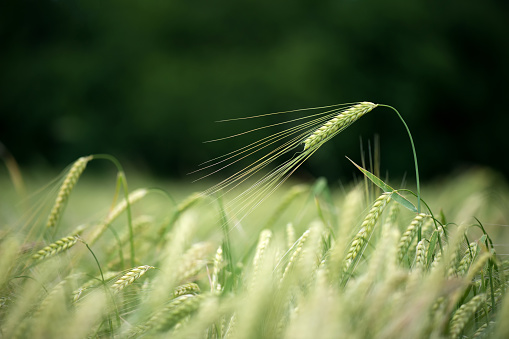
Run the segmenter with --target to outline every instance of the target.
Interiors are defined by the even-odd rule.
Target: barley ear
[[[509,294],[505,293],[501,302],[498,317],[497,315],[497,320],[494,324],[495,329],[492,338],[509,338],[509,325],[507,321],[509,317]],[[486,332],[489,333],[489,331]]]
[[[460,277],[464,276],[468,270],[471,264],[475,259],[477,255],[479,250],[479,246],[476,242],[472,242],[466,250],[465,250],[463,258],[461,259],[457,269],[456,270],[456,274]]]
[[[474,339],[483,338],[489,338],[493,336],[493,332],[493,328],[496,323],[494,321],[490,321],[489,324],[487,323],[482,324],[470,338]],[[509,336],[509,333],[504,334],[506,335],[500,336],[494,336],[496,338],[505,338]]]
[[[289,273],[297,263],[303,249],[303,247],[310,234],[311,230],[306,230],[293,246],[295,248],[283,272],[283,274],[280,280],[280,284],[282,284]]]
[[[175,288],[173,294],[174,297],[176,298],[183,295],[189,294],[193,295],[201,293],[200,292],[200,290],[199,286],[195,283],[186,283]]]
[[[155,267],[147,265],[142,265],[144,266],[139,266],[131,269],[125,274],[117,280],[115,282],[111,287],[113,291],[117,293],[138,279],[143,275],[150,269],[156,268]]]
[[[221,273],[223,264],[224,262],[223,251],[222,246],[219,246],[216,252],[216,254],[214,258],[213,267],[213,272],[211,282],[211,287],[212,291],[221,292],[222,290],[222,285],[220,284],[224,283],[224,279],[222,279]]]
[[[76,184],[80,176],[86,167],[87,164],[94,156],[80,157],[72,166],[66,176],[60,188],[54,205],[47,220],[46,227],[49,228],[53,227],[57,224],[59,220],[64,207],[72,190]]]
[[[353,240],[345,258],[343,268],[343,272],[347,272],[350,268],[353,263],[356,262],[358,255],[364,248],[372,234],[374,227],[388,202],[390,201],[391,197],[391,193],[384,193],[378,198],[377,198],[369,212],[362,223],[360,231],[356,234]]]
[[[272,231],[265,229],[260,233],[259,240],[253,261],[253,266],[251,278],[251,286],[256,285],[257,280],[257,276],[260,270],[260,266],[263,264],[264,256],[266,250],[269,245],[272,235]]]
[[[482,272],[487,264],[488,260],[492,259],[493,254],[489,252],[483,252],[477,259],[477,260],[472,263],[465,276],[465,280],[469,282],[473,280],[476,275],[480,272]]]
[[[304,151],[306,150],[320,147],[323,143],[327,141],[359,119],[359,118],[379,105],[369,102],[361,102],[342,111],[332,119],[328,121],[316,130],[304,140]]]
[[[480,294],[475,296],[468,302],[462,305],[454,314],[451,320],[450,327],[450,334],[452,338],[459,338],[461,333],[470,319],[481,305],[484,302],[485,296],[484,294]]]
[[[419,228],[422,224],[427,215],[423,213],[421,213],[416,216],[403,234],[398,245],[398,258],[400,262],[403,260],[409,249],[415,236],[416,236]]]
[[[228,324],[222,332],[224,333],[223,338],[227,339],[234,338],[235,334],[236,334],[235,331],[237,323],[237,315],[238,314],[234,313],[228,322]]]
[[[286,226],[286,233],[287,247],[290,248],[292,247],[296,240],[295,231],[295,229],[292,223],[288,223]]]
[[[148,331],[162,332],[170,329],[177,324],[177,322],[191,314],[199,308],[201,302],[204,298],[204,295],[185,294],[174,299],[165,307],[156,313],[144,324],[136,327],[129,332],[128,337],[136,337]]]
[[[70,248],[75,245],[79,238],[79,236],[68,236],[62,238],[51,244],[45,247],[32,256],[32,259],[38,261],[53,256]]]
[[[392,229],[396,227],[397,227],[397,222],[396,222],[399,215],[400,209],[400,204],[392,204],[389,210],[387,218],[385,220],[381,231],[382,237],[384,237],[390,234]]]
[[[423,240],[419,241],[416,247],[416,256],[415,260],[414,269],[421,269],[425,266],[426,244],[425,239],[421,239]]]

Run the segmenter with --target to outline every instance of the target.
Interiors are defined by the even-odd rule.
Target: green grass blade
[[[357,167],[364,175],[385,192],[393,192],[392,199],[404,207],[413,212],[417,214],[418,210],[413,204],[394,189],[373,174],[363,168],[347,157],[347,159],[351,161],[353,165]]]

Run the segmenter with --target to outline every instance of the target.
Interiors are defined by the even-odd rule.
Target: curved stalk
[[[421,204],[420,186],[420,183],[418,165],[417,157],[415,147],[412,136],[410,130],[407,125],[400,113],[399,114],[398,110],[391,106],[382,104],[379,104],[380,107],[386,107],[391,109],[394,110],[404,125],[408,133],[412,149],[414,160],[415,171],[416,175],[417,197],[418,201],[417,202],[417,208],[419,214],[421,210],[420,206]],[[421,230],[419,227],[418,234],[418,241],[422,240],[421,239]]]

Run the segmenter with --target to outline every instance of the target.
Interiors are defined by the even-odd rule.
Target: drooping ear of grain
[[[32,257],[33,260],[41,260],[53,256],[70,248],[75,245],[79,238],[78,236],[68,236],[62,238],[40,250],[35,254]]]
[[[369,102],[362,102],[341,111],[337,116],[328,121],[311,134],[308,138],[304,140],[304,151],[315,147],[318,147],[341,131],[349,126],[361,117],[378,106],[376,104]]]

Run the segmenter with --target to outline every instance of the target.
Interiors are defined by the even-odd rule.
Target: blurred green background
[[[292,109],[366,100],[394,106],[402,113],[414,135],[423,178],[433,178],[462,167],[485,165],[509,174],[507,131],[509,120],[505,100],[508,92],[509,60],[509,1],[478,1],[339,0],[331,1],[199,1],[94,1],[4,0],[0,5],[0,139],[23,167],[46,166],[60,169],[84,154],[109,153],[149,174],[180,178],[206,160],[230,151],[262,136],[207,144],[201,142],[279,121],[274,116],[247,123],[213,123],[217,120]],[[381,136],[381,169],[392,177],[413,176],[413,161],[407,135],[398,117],[387,109],[377,109],[362,119],[313,156],[301,171],[301,175],[349,179],[356,171],[343,156],[360,159],[360,136],[365,150],[375,134]]]

